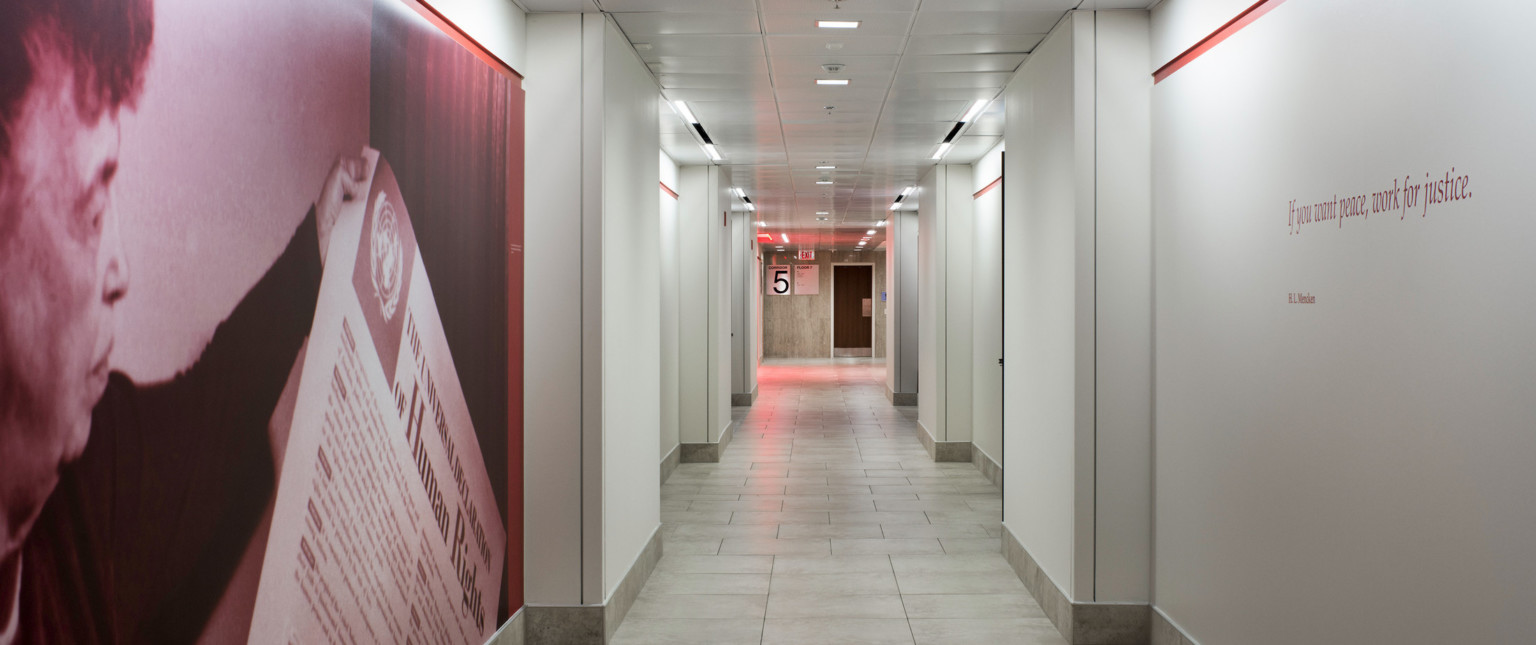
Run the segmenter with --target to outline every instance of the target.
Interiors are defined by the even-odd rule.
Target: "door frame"
[[[873,358],[873,351],[875,343],[876,329],[874,310],[875,305],[876,283],[873,270],[875,266],[875,262],[832,262],[829,267],[832,273],[830,281],[831,287],[831,295],[829,305],[829,357],[836,358],[835,334],[836,300],[837,285],[836,280],[836,266],[870,266],[871,284],[870,296],[872,301],[870,329],[870,358]]]

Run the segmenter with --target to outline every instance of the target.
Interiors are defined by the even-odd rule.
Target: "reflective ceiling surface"
[[[848,249],[872,227],[880,233],[865,248],[878,247],[885,231],[875,224],[886,217],[894,198],[939,162],[932,159],[941,141],[977,100],[989,101],[984,112],[961,129],[943,163],[972,163],[1001,141],[1003,109],[1000,92],[1017,68],[1070,9],[1147,8],[1154,0],[519,0],[528,11],[600,11],[610,14],[654,75],[667,102],[684,101],[714,141],[733,180],[758,206],[756,216],[775,237],[787,231],[797,246]],[[662,148],[680,164],[710,164],[697,135],[671,107],[663,107]],[[819,20],[857,21],[857,29],[818,28]],[[818,86],[817,79],[845,79],[846,86]]]

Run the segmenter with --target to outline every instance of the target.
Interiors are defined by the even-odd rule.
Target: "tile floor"
[[[814,361],[770,361],[760,368],[760,397],[752,408],[738,408],[736,436],[718,464],[681,464],[662,489],[663,557],[615,636],[614,644],[864,645],[965,643],[1059,645],[1065,643],[1000,554],[1000,492],[970,464],[933,463],[916,437],[916,408],[893,408],[884,397],[884,365],[866,358]]]

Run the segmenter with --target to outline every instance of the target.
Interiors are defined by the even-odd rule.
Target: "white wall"
[[[679,199],[658,187],[660,215],[660,239],[658,248],[660,263],[660,343],[661,365],[660,392],[660,458],[665,459],[679,444],[679,284],[678,226]],[[658,152],[661,183],[675,192],[679,189],[680,167],[664,152]]]
[[[654,193],[659,188],[659,141],[658,88],[648,69],[613,22],[600,13],[583,16],[586,40],[602,39],[602,202],[601,225],[602,409],[604,601],[611,595],[660,524],[660,494],[656,461],[650,457],[659,440],[660,400],[660,264],[657,244],[635,242],[660,239],[659,205]]]
[[[1074,14],[1033,51],[1005,91],[1007,164],[1005,172],[1004,303],[1005,362],[1004,371],[1005,492],[1004,522],[1056,584],[1074,598],[1074,585],[1092,560],[1081,555],[1074,540],[1078,523],[1092,509],[1080,509],[1077,433],[1077,332],[1079,291],[1091,283],[1091,276],[1079,276],[1077,262],[1079,208],[1075,164],[1080,154],[1076,129],[1086,127],[1075,98],[1074,48],[1081,38],[1091,37],[1091,23]]]
[[[888,326],[887,339],[887,386],[893,393],[914,394],[918,387],[918,323],[919,313],[918,290],[918,214],[911,211],[890,211],[888,220],[887,255]]]
[[[941,216],[944,200],[941,192],[945,176],[935,168],[923,176],[913,197],[918,201],[916,244],[917,281],[916,290],[918,303],[917,320],[917,385],[918,421],[921,430],[937,441],[942,441],[944,429],[940,405],[945,398],[943,342],[946,338],[942,305],[945,286],[942,273],[943,231]]]
[[[1536,643],[1535,467],[1536,357],[1536,257],[1528,185],[1536,173],[1531,26],[1536,23],[1536,4],[1505,0],[1466,6],[1429,1],[1361,0],[1352,3],[1286,2],[1154,88],[1156,317],[1156,605],[1203,643]],[[1307,203],[1383,191],[1446,176],[1469,175],[1471,199],[1397,212],[1305,225],[1299,235],[1288,234],[1290,200]],[[1154,14],[1154,52],[1180,52],[1200,30],[1185,19],[1231,3],[1167,0]],[[1288,304],[1291,292],[1311,294],[1315,304]]]
[[[758,308],[761,271],[758,267],[756,238],[756,213],[751,211],[732,212],[730,220],[731,310],[732,314],[730,344],[731,365],[730,370],[731,393],[747,394],[754,392],[757,387],[757,349],[755,340],[759,335],[760,312]]]
[[[573,573],[582,569],[582,528],[581,461],[582,363],[581,304],[582,286],[582,150],[569,142],[582,136],[582,113],[570,106],[582,104],[580,79],[582,74],[581,17],[574,14],[537,14],[529,18],[528,65],[525,136],[527,149],[544,151],[538,162],[526,164],[525,212],[538,215],[525,218],[525,371],[530,377],[525,380],[524,439],[525,463],[525,591],[528,604],[572,605],[582,603],[582,580]]]
[[[730,207],[729,172],[721,166],[687,166],[682,169],[679,207],[680,333],[680,436],[683,443],[717,443],[731,422],[730,396],[731,390],[731,311],[730,230],[723,217]]]
[[[1002,279],[1003,189],[999,186],[974,199],[971,255],[972,299],[971,406],[973,447],[1002,465],[1002,366],[997,362],[1003,355],[1002,318],[1003,283]],[[973,165],[973,179],[970,187],[972,196],[1002,176],[1003,144],[999,144]]]
[[[1007,146],[1004,205],[1005,445],[1005,522],[1067,596],[1079,602],[1140,603],[1150,600],[1151,480],[1151,283],[1148,17],[1145,11],[1073,12],[1032,55],[1006,90]]]
[[[919,306],[918,394],[919,422],[936,441],[967,442],[971,440],[972,329],[971,324],[972,168],[968,165],[937,165],[921,180],[915,196],[918,201],[918,280]]]
[[[654,453],[661,441],[661,261],[657,243],[637,244],[636,240],[660,240],[658,89],[647,69],[617,29],[602,14],[536,14],[529,18],[527,89],[527,149],[540,151],[538,162],[527,164],[527,217],[526,349],[527,399],[538,403],[525,409],[526,512],[525,586],[529,605],[571,605],[604,603],[659,525],[659,486]]]
[[[1151,594],[1152,290],[1150,89],[1149,13],[1142,11],[1100,11],[1095,13],[1095,211],[1094,428],[1095,465],[1094,500],[1094,601],[1148,602]]]

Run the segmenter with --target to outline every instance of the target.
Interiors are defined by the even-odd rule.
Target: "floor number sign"
[[[789,295],[791,292],[791,267],[787,265],[771,265],[766,267],[767,271],[768,292],[772,295]]]

